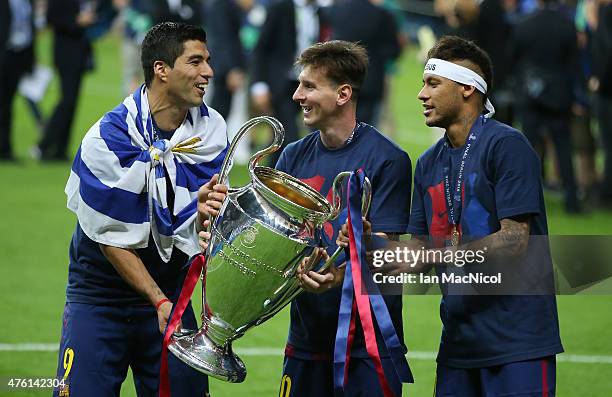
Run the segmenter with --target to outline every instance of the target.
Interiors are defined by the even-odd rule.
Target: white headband
[[[425,66],[423,74],[431,74],[440,76],[449,79],[458,83],[473,86],[485,96],[487,92],[487,85],[483,78],[472,70],[454,63],[435,58],[430,58]],[[487,118],[493,117],[495,110],[488,97],[484,106],[488,112],[484,115]]]

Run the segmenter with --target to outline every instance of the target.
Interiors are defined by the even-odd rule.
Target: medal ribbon
[[[413,383],[413,378],[384,300],[378,291],[376,286],[370,282],[365,290],[361,290],[367,280],[372,280],[372,275],[365,260],[365,246],[363,242],[363,230],[361,206],[362,189],[365,176],[362,171],[358,170],[349,177],[348,186],[348,207],[349,255],[350,259],[347,264],[343,283],[338,325],[336,336],[334,352],[334,388],[337,394],[342,395],[347,382],[351,348],[355,333],[356,316],[357,312],[362,325],[367,352],[374,364],[383,393],[385,397],[395,396],[384,373],[378,347],[372,313],[373,311],[384,342],[395,370],[393,375],[399,378],[402,383]],[[368,289],[374,293],[368,295]]]
[[[448,213],[449,222],[453,227],[453,232],[459,232],[460,226],[459,224],[462,210],[462,189],[465,165],[469,156],[472,145],[475,144],[477,138],[481,131],[486,120],[484,116],[480,116],[476,121],[469,134],[461,157],[461,161],[457,178],[456,186],[453,192],[451,192],[450,181],[450,173],[452,162],[452,158],[449,154],[449,166],[445,167],[444,182],[444,190]],[[448,146],[448,142],[444,144]]]
[[[194,289],[202,272],[206,270],[206,258],[202,253],[192,258],[191,263],[177,302],[173,309],[164,334],[161,354],[160,371],[159,397],[170,397],[171,393],[168,366],[168,347],[171,337],[176,329],[187,306],[191,298]],[[204,286],[206,281],[204,276],[202,282]]]

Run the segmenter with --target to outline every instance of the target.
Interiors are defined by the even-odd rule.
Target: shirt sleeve
[[[405,152],[401,151],[399,154],[385,161],[378,173],[377,184],[372,180],[372,199],[369,219],[372,219],[372,231],[377,232],[405,233],[408,224],[410,213],[410,196],[412,176],[412,170],[410,158]]]
[[[423,198],[422,175],[420,161],[418,161],[415,169],[414,186],[412,194],[412,205],[408,229],[408,233],[415,235],[428,235],[428,228],[426,219],[426,215]]]
[[[493,147],[491,162],[493,169],[493,177],[497,214],[499,220],[519,215],[530,214],[538,215],[541,211],[543,198],[541,180],[540,161],[534,150],[522,136],[501,138]]]

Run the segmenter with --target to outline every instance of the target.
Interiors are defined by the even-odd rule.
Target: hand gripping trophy
[[[342,172],[334,179],[332,204],[315,190],[294,177],[271,168],[257,165],[261,158],[279,149],[284,139],[284,129],[280,122],[273,117],[264,116],[250,119],[242,126],[231,144],[219,176],[220,183],[226,183],[232,157],[239,141],[254,125],[264,122],[272,127],[274,138],[271,146],[253,155],[248,164],[250,183],[241,188],[230,188],[218,216],[211,220],[211,238],[206,254],[207,262],[202,274],[202,324],[199,330],[176,333],[170,339],[169,350],[181,360],[201,372],[225,381],[242,383],[246,376],[245,364],[232,351],[232,341],[240,337],[250,328],[262,323],[277,313],[301,292],[296,275],[298,267],[317,247],[321,247],[321,234],[324,223],[336,218],[341,209],[340,193],[343,181],[351,172]],[[311,270],[322,272],[342,253],[340,248],[322,265],[315,257],[308,261]],[[368,210],[371,193],[370,183],[366,180],[364,187],[363,214]]]

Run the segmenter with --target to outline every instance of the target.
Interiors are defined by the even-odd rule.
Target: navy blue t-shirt
[[[498,365],[557,354],[563,351],[559,335],[558,318],[555,295],[504,295],[488,296],[444,293],[441,301],[440,314],[443,325],[438,362],[444,365],[462,368],[474,368]],[[518,131],[495,120],[480,117],[470,131],[477,136],[469,151],[464,170],[460,227],[462,235],[477,239],[499,231],[501,219],[531,214],[530,235],[548,235],[540,173],[540,160],[524,136]],[[442,238],[449,236],[452,232],[446,202],[444,176],[449,168],[451,190],[455,189],[464,147],[452,148],[445,136],[422,155],[416,164],[412,208],[409,230],[410,234]]]
[[[352,142],[332,151],[324,146],[317,131],[294,143],[288,145],[279,158],[276,168],[298,178],[317,190],[331,202],[333,181],[338,173],[363,168],[372,185],[372,201],[368,217],[374,232],[406,233],[409,219],[411,182],[411,163],[407,154],[391,141],[371,126],[358,122]],[[318,357],[330,358],[333,352],[341,297],[341,288],[336,288],[321,294],[304,292],[291,303],[291,321],[288,340],[288,345],[293,349],[292,354],[297,357],[307,359]],[[337,248],[335,243],[339,229],[346,222],[347,212],[345,206],[337,219],[324,225],[324,241],[330,254]],[[403,344],[402,311],[402,296],[384,296],[385,300],[399,338]],[[364,358],[368,357],[359,323],[352,351],[352,356]],[[382,354],[387,355],[377,328],[377,339]]]

